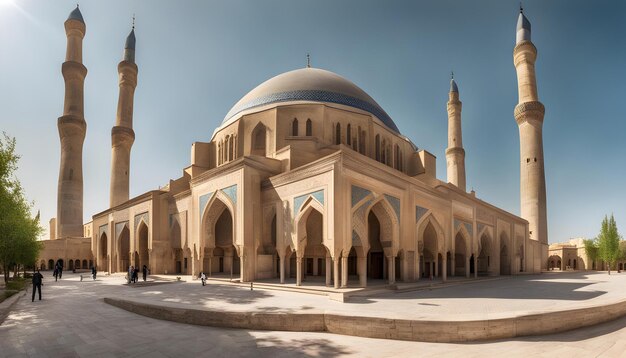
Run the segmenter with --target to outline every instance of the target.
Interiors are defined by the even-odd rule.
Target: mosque
[[[112,129],[110,208],[93,215],[91,223],[82,224],[82,149],[86,128],[83,109],[83,84],[87,71],[82,62],[82,43],[87,27],[77,7],[66,20],[67,55],[62,67],[66,87],[64,113],[58,120],[61,149],[57,217],[51,221],[51,236],[40,258],[43,267],[60,259],[76,267],[95,264],[100,272],[125,272],[129,265],[148,266],[152,273],[237,277],[243,282],[270,279],[301,284],[304,279],[335,287],[364,287],[374,280],[391,284],[433,278],[492,276],[542,272],[548,261],[548,247],[542,133],[544,106],[538,100],[534,66],[538,51],[531,41],[531,26],[525,15],[520,11],[513,57],[518,79],[519,101],[513,112],[520,130],[521,218],[476,197],[475,191],[466,191],[465,156],[462,137],[460,90],[452,78],[447,103],[448,120],[447,181],[436,179],[436,156],[417,146],[401,132],[383,108],[361,88],[338,74],[309,66],[277,75],[245,94],[226,115],[207,142],[192,143],[190,165],[165,186],[129,199],[130,154],[135,135],[133,128],[133,98],[139,71],[134,59],[136,40],[133,28],[126,41],[123,59],[118,66],[120,90],[116,122]]]

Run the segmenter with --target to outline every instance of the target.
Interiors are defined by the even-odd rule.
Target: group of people
[[[139,267],[130,266],[128,272],[128,283],[136,283],[138,280]],[[149,273],[149,271],[146,265],[143,265],[142,270],[142,277],[144,282],[145,282]]]

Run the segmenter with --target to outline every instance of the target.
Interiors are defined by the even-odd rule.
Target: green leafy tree
[[[593,262],[596,262],[598,259],[598,245],[597,240],[591,239],[586,239],[583,241],[586,255],[588,257],[589,263],[589,267],[586,269],[589,269],[593,267]]]
[[[619,259],[620,253],[619,243],[621,238],[617,229],[617,226],[613,214],[610,218],[605,216],[601,226],[601,230],[597,238],[598,246],[598,257],[608,265],[608,274],[610,274],[611,266],[613,264]]]
[[[15,139],[4,133],[0,140],[0,265],[3,269],[5,282],[8,281],[10,271],[12,267],[34,265],[42,247],[37,238],[43,230],[39,223],[38,218],[33,218],[31,214],[32,204],[27,201],[19,181],[15,176],[19,157],[15,152]]]

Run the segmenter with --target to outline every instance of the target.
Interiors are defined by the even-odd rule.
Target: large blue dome
[[[314,102],[331,103],[349,106],[368,112],[375,116],[388,128],[396,133],[400,133],[396,125],[386,112],[364,91],[350,81],[332,72],[315,68],[303,68],[278,75],[262,83],[247,94],[232,107],[222,122],[222,126],[257,108],[273,104],[288,102]]]

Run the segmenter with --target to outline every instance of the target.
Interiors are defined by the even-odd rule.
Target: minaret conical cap
[[[136,40],[134,30],[134,26],[133,28],[127,37],[126,40],[125,44],[123,60],[126,61],[134,63],[135,61],[135,50]]]
[[[450,84],[450,92],[454,92],[458,93],[459,92],[458,87],[454,79],[451,79]]]
[[[126,38],[125,49],[135,49],[136,37],[135,39],[134,27]]]
[[[516,33],[516,43],[519,43],[523,41],[531,41],[531,25],[529,21],[522,11],[520,11],[517,24]]]
[[[81,12],[80,11],[78,5],[69,15],[67,20],[75,20],[79,21],[84,24],[84,20]]]

